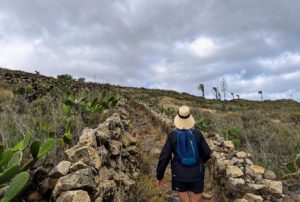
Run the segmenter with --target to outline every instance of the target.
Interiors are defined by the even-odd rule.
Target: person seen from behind
[[[201,202],[204,185],[205,168],[204,165],[210,158],[211,151],[202,133],[197,129],[195,129],[195,121],[190,112],[190,108],[186,106],[183,106],[179,108],[178,114],[174,117],[174,124],[176,128],[171,132],[169,134],[160,154],[160,155],[156,171],[157,186],[162,186],[165,170],[171,159],[172,183],[172,190],[177,191],[179,196],[180,202]]]

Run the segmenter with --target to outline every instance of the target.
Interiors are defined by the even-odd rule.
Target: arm
[[[164,145],[160,154],[159,160],[156,171],[156,176],[157,180],[159,180],[163,179],[164,175],[164,173],[168,164],[171,159],[172,155],[171,138],[171,134],[170,132],[166,141],[165,145]]]
[[[199,148],[202,159],[203,159],[203,163],[206,163],[210,158],[211,152],[211,148],[210,150],[209,146],[206,141],[202,133],[200,131],[200,148]]]

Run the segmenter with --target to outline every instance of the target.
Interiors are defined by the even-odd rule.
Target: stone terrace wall
[[[125,110],[119,110],[121,113],[115,113],[95,129],[89,128],[84,129],[77,144],[69,149],[65,151],[66,155],[66,160],[61,162],[53,168],[48,177],[43,180],[39,185],[40,189],[28,196],[26,201],[44,201],[43,196],[47,193],[52,192],[52,200],[60,202],[87,202],[91,201],[100,202],[106,202],[132,201],[136,198],[135,193],[135,178],[140,174],[139,161],[139,150],[136,138],[131,135],[128,131],[130,124],[129,116]]]
[[[217,134],[205,133],[204,135],[209,145],[213,152],[210,159],[206,164],[206,171],[207,171],[214,190],[210,195],[206,194],[209,197],[214,201],[219,201],[224,202],[224,201],[247,202],[253,201],[257,202],[270,201],[297,201],[298,199],[292,199],[283,193],[283,182],[276,179],[276,175],[271,170],[267,170],[259,165],[255,165],[251,160],[251,154],[243,151],[236,151],[233,144],[231,141],[224,141],[224,139]],[[164,115],[160,114],[146,104],[131,100],[131,103],[134,104],[136,109],[142,109],[147,111],[149,118],[160,126],[164,133],[168,134],[173,128],[173,121]]]

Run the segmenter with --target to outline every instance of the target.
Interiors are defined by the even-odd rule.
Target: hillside
[[[176,114],[179,106],[184,105],[190,106],[198,128],[203,132],[214,152],[212,160],[207,166],[207,181],[205,192],[206,201],[222,201],[226,198],[230,201],[241,198],[250,201],[254,194],[266,200],[277,200],[290,196],[291,201],[300,196],[299,181],[299,168],[295,159],[300,152],[300,103],[290,100],[263,101],[235,100],[224,101],[207,99],[175,91],[126,87],[86,82],[82,79],[77,80],[68,75],[61,75],[57,78],[0,68],[0,136],[4,149],[13,147],[29,133],[33,140],[44,142],[51,138],[55,139],[57,145],[44,158],[42,166],[47,172],[33,183],[37,188],[43,183],[51,181],[44,192],[34,188],[25,188],[20,196],[29,201],[33,201],[34,196],[44,201],[50,200],[51,197],[58,201],[67,201],[71,198],[82,197],[94,201],[153,201],[176,200],[167,182],[160,191],[155,187],[154,172],[158,155],[167,135],[172,129],[172,119]],[[23,163],[31,157],[25,148],[18,163]],[[71,184],[77,180],[83,182],[92,178],[96,179],[95,184]],[[62,164],[70,169],[62,173],[58,166]],[[29,170],[30,175],[36,172],[37,167],[33,165]],[[235,177],[238,168],[244,174]],[[170,180],[169,168],[165,179]],[[96,164],[90,164],[99,158],[100,162]],[[6,189],[0,192],[1,198]],[[136,193],[127,194],[135,189]],[[5,167],[1,167],[1,172],[5,171]],[[2,152],[0,164],[3,158]]]

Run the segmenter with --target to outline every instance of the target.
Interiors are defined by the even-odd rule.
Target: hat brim
[[[181,129],[190,129],[194,127],[195,123],[195,121],[192,115],[191,114],[188,118],[184,119],[180,118],[177,114],[174,119],[174,124],[176,128]]]

